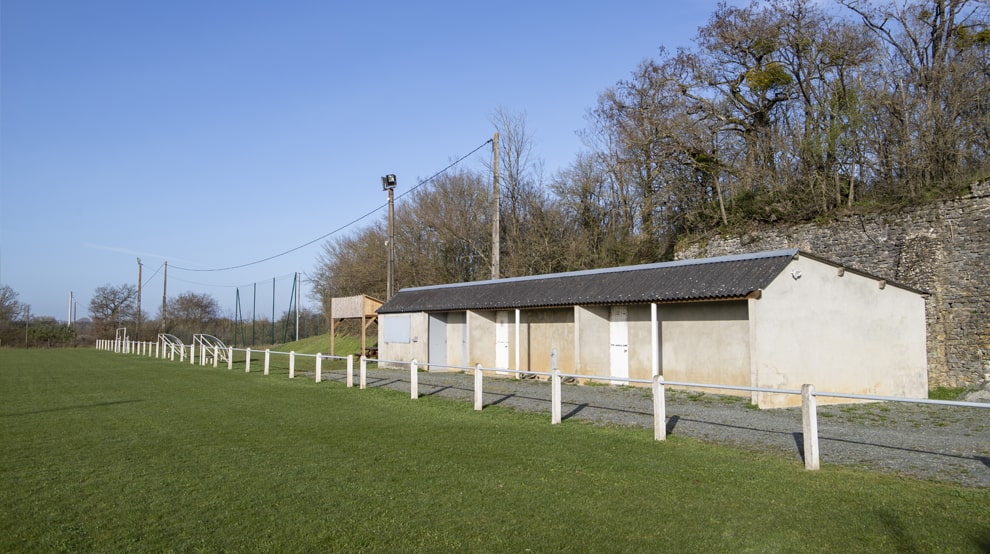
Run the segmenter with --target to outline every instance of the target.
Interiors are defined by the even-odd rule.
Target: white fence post
[[[317,352],[315,363],[315,382],[320,383],[322,379],[322,354]]]
[[[194,364],[195,354],[195,342],[194,342],[190,344],[190,353],[189,351],[190,364]]]
[[[228,351],[227,370],[231,370],[233,366],[233,347],[231,346],[229,348],[228,346]]]
[[[248,346],[246,349],[245,369],[245,373],[249,373],[250,371],[251,355],[251,350]]]
[[[367,359],[363,354],[360,359],[359,368],[359,389],[366,389],[366,379],[367,363]]]
[[[290,350],[289,357],[289,378],[292,379],[294,378],[295,370],[295,352]]]
[[[807,470],[816,470],[820,469],[819,453],[819,443],[817,421],[817,403],[814,391],[814,386],[810,384],[803,384],[801,389],[802,411],[803,441],[805,466]]]
[[[483,373],[481,364],[476,364],[474,375],[474,411],[480,411],[483,409]]]
[[[266,349],[265,351],[264,364],[264,369],[263,374],[267,376],[268,374],[269,376],[270,360],[270,349]]]
[[[419,395],[418,386],[418,363],[414,358],[410,363],[410,391],[411,399],[417,399]]]
[[[658,374],[653,377],[652,391],[653,390],[654,428],[655,440],[661,441],[666,439],[666,424],[665,401],[665,388],[662,381],[662,376]]]
[[[219,347],[218,345],[214,345],[212,351],[213,349],[213,355],[212,366],[215,368],[219,367],[218,366],[219,352]]]
[[[552,370],[551,383],[551,424],[559,424],[562,418],[561,409],[561,380],[559,371],[557,365],[557,359],[558,351],[554,347],[551,351],[551,366]]]
[[[346,379],[346,388],[353,388],[353,375],[354,363],[353,365],[354,358],[353,354],[347,356]]]

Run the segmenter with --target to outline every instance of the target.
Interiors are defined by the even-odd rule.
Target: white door
[[[628,314],[626,306],[613,306],[610,310],[610,323],[609,327],[610,341],[610,356],[611,376],[616,377],[628,378],[629,374],[628,367]],[[629,384],[623,381],[613,381],[613,384]]]
[[[428,338],[428,362],[430,371],[443,370],[448,363],[447,356],[447,314],[442,313],[438,314],[430,314],[429,319]]]
[[[507,311],[496,311],[496,331],[495,335],[496,342],[495,363],[495,367],[499,369],[509,369],[509,315]]]

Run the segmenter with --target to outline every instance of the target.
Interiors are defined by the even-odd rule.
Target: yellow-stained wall
[[[464,367],[469,365],[468,361],[465,356],[467,349],[465,345],[466,319],[466,312],[447,312],[446,329],[447,351],[447,365]]]
[[[661,372],[665,380],[743,386],[750,386],[751,374],[747,301],[742,301],[705,302],[671,305],[660,305],[658,311],[661,330]],[[749,396],[749,393],[722,389],[698,389],[714,393]]]
[[[581,375],[609,375],[610,360],[609,345],[609,324],[610,310],[608,306],[576,306],[574,310],[576,340],[574,344],[574,356],[575,362],[573,373]],[[571,372],[564,368],[566,374]]]
[[[575,366],[574,347],[575,340],[574,309],[569,308],[530,310],[525,310],[524,326],[526,330],[525,357],[520,361],[532,371],[551,371],[551,350],[557,349],[557,367],[563,372],[568,372]]]
[[[492,311],[467,311],[466,316],[466,323],[468,327],[468,365],[473,366],[480,364],[484,367],[495,367],[495,319],[496,313]]]
[[[629,349],[628,354],[629,377],[635,379],[651,379],[653,375],[652,364],[652,338],[651,308],[649,304],[640,304],[638,305],[631,305],[627,308]]]
[[[845,271],[840,277],[838,268],[804,257],[792,262],[763,292],[761,299],[749,301],[752,373],[755,386],[796,390],[803,384],[813,384],[818,391],[921,398],[927,397],[927,360],[924,298],[915,293],[891,286],[881,288],[876,280]],[[759,393],[755,399],[761,407],[795,406],[800,403],[799,396]],[[820,403],[841,403],[840,399],[821,397]]]

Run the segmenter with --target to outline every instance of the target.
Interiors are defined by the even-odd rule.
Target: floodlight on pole
[[[388,224],[387,255],[387,281],[386,300],[390,299],[394,291],[394,262],[395,258],[394,241],[394,190],[397,184],[397,179],[395,174],[389,174],[381,177],[383,190],[387,191],[388,195]]]

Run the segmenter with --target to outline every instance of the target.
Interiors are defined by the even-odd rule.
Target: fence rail
[[[481,363],[474,366],[457,366],[437,364],[427,364],[432,367],[473,373],[473,404],[475,412],[483,409],[484,374],[488,372],[500,377],[507,375],[546,377],[551,387],[551,424],[560,424],[562,419],[562,381],[569,378],[616,383],[649,384],[652,391],[654,440],[666,440],[667,428],[665,392],[667,386],[717,389],[795,395],[801,396],[803,450],[806,470],[820,469],[820,454],[817,418],[817,397],[830,397],[860,400],[928,404],[966,408],[990,409],[990,403],[952,401],[867,395],[824,391],[816,391],[813,384],[803,384],[800,390],[674,381],[666,381],[659,375],[649,379],[570,374],[561,372],[556,366],[556,357],[551,357],[551,372],[482,367]],[[295,378],[296,358],[313,358],[316,384],[322,381],[322,361],[327,360],[346,360],[346,388],[353,388],[354,356],[333,356],[320,353],[312,354],[266,350],[238,349],[228,346],[222,356],[227,362],[227,369],[233,369],[234,352],[244,352],[245,373],[251,371],[251,353],[264,353],[263,375],[270,375],[272,354],[288,356],[288,377]],[[180,361],[184,360],[186,347],[162,342],[144,342],[121,340],[97,340],[96,348],[123,354],[133,354],[173,360],[178,349]],[[367,363],[407,366],[409,372],[410,398],[419,398],[419,362],[415,360],[390,360],[371,358],[361,355],[359,359],[359,389],[367,388]],[[221,356],[215,345],[210,356],[201,352],[200,365],[207,365],[208,358],[215,368]],[[195,345],[188,345],[190,363],[195,364]]]

